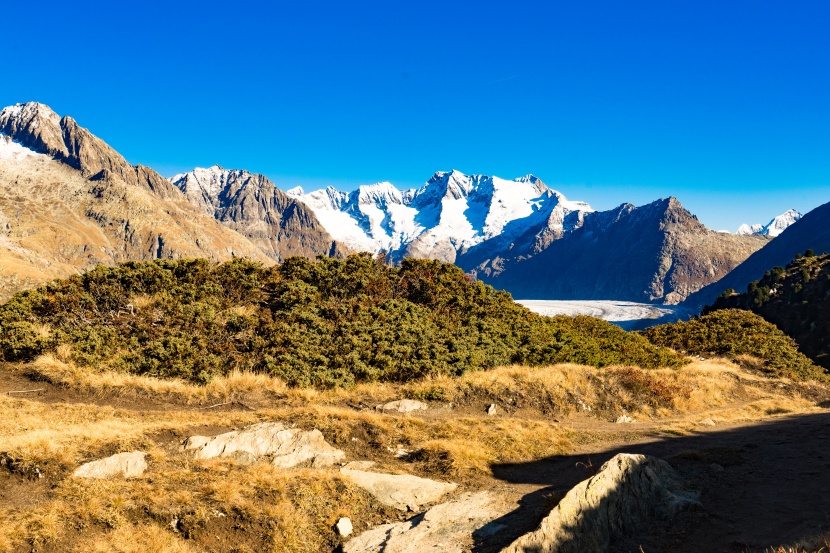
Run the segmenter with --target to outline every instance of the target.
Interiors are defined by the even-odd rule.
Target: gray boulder
[[[372,472],[355,468],[355,464],[351,463],[341,469],[341,474],[357,486],[365,490],[383,504],[400,510],[417,512],[421,506],[437,501],[446,494],[456,489],[458,484],[441,482],[409,475],[400,475]]]
[[[672,517],[679,509],[697,503],[698,493],[684,490],[676,473],[666,461],[643,455],[618,454],[602,466],[597,474],[573,488],[541,523],[537,530],[523,536],[502,551],[502,553],[524,553],[530,551],[537,553],[599,553],[609,551],[612,541],[635,534],[656,521]]]
[[[471,550],[473,532],[479,531],[494,519],[504,514],[509,508],[503,505],[489,492],[466,493],[456,500],[434,506],[423,514],[418,515],[407,521],[382,525],[362,533],[346,543],[343,548],[344,553],[431,553],[439,551],[443,553],[459,553]],[[503,527],[492,529],[497,532]]]
[[[146,470],[148,466],[145,459],[146,453],[139,451],[135,451],[116,454],[106,458],[84,464],[79,467],[74,471],[73,476],[83,478],[102,479],[117,476],[128,478],[142,475]]]
[[[386,403],[378,406],[377,409],[384,412],[391,412],[408,413],[419,410],[428,410],[428,405],[420,401],[409,399],[403,399]]]
[[[292,467],[309,461],[312,467],[330,466],[345,459],[343,451],[334,448],[326,442],[319,430],[306,431],[295,428],[288,428],[278,422],[256,424],[242,430],[229,432],[212,437],[194,436],[187,439],[184,445],[185,450],[193,451],[196,458],[207,459],[218,457],[232,457],[246,464],[262,459],[270,459],[274,466],[282,468]]]

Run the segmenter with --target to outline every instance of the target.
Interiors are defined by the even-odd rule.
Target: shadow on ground
[[[475,553],[497,552],[521,535],[535,529],[542,518],[565,493],[579,482],[589,477],[606,461],[618,453],[641,453],[665,459],[680,473],[689,488],[700,490],[701,507],[683,511],[669,523],[657,524],[612,544],[611,551],[654,552],[744,552],[779,546],[830,529],[830,412],[779,418],[769,422],[720,431],[713,429],[690,436],[655,437],[655,441],[577,455],[555,456],[528,463],[495,465],[491,467],[494,477],[508,483],[540,485],[544,487],[524,497],[517,509],[495,521],[507,528],[494,536],[476,536]]]

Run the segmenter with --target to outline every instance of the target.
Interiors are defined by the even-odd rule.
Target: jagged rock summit
[[[45,104],[30,102],[23,104],[17,104],[0,110],[0,132],[13,138],[24,146],[34,151],[48,155],[80,171],[83,176],[88,178],[98,175],[106,179],[115,174],[127,184],[143,187],[160,197],[167,199],[177,196],[174,187],[165,179],[153,170],[141,165],[133,166],[122,156],[102,140],[78,124],[72,117],[66,116],[61,117]]]
[[[454,170],[449,172],[436,172],[422,188],[400,191],[388,182],[359,187],[349,194],[330,188],[305,194],[300,187],[289,190],[288,194],[306,203],[315,213],[334,237],[354,249],[375,252],[387,252],[395,259],[406,257],[434,258],[454,262],[469,248],[497,239],[503,242],[517,237],[532,229],[534,234],[561,233],[579,224],[582,214],[592,211],[589,205],[583,202],[572,202],[531,175],[512,180],[483,175],[468,175]]]
[[[506,289],[518,298],[549,299],[609,299],[676,304],[698,289],[721,278],[755,251],[764,246],[769,238],[758,236],[738,236],[716,232],[707,228],[673,196],[640,207],[624,204],[612,210],[585,214],[583,223],[566,236],[553,241],[535,256],[506,261],[494,254],[491,259],[478,265],[474,270],[488,278],[494,286]]]
[[[209,168],[197,168],[192,171],[176,175],[169,179],[172,184],[183,192],[188,201],[208,215],[248,238],[273,260],[278,261],[290,256],[304,256],[313,258],[318,255],[337,256],[347,253],[347,249],[336,243],[307,206],[282,192],[267,177],[242,170],[227,170],[215,165]]]

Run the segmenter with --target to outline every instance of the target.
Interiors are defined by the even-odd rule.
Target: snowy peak
[[[765,225],[757,224],[750,225],[744,224],[737,229],[737,234],[742,235],[754,234],[775,237],[779,235],[790,226],[802,218],[802,214],[796,210],[790,209],[784,213],[773,218],[770,222]]]
[[[60,116],[46,105],[36,102],[29,102],[6,107],[0,110],[0,132],[9,136],[25,146],[37,152],[57,157],[67,157],[69,153],[64,140]]]
[[[579,227],[582,216],[567,217],[571,212],[593,212],[587,203],[568,201],[561,193],[551,190],[535,176],[529,175],[510,180],[484,175],[468,175],[456,170],[436,173],[419,189],[402,191],[387,182],[362,186],[348,194],[331,188],[305,193],[300,187],[289,190],[288,195],[301,200],[313,210],[324,226],[335,238],[357,250],[388,251],[397,256],[413,255],[453,260],[456,253],[496,237],[518,236],[533,228],[546,229],[553,226],[561,233]]]
[[[403,200],[402,193],[389,182],[382,182],[370,185],[360,185],[352,194],[356,202],[361,205],[367,205],[371,204],[379,207],[391,204],[402,204]]]
[[[266,178],[260,175],[256,175],[245,170],[227,170],[218,165],[214,165],[208,168],[195,168],[191,171],[175,175],[168,180],[175,186],[182,191],[190,202],[212,216],[216,216],[216,210],[220,208],[231,190],[237,191],[253,183],[260,186],[268,182]]]

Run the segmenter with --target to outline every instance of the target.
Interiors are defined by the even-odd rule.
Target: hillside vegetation
[[[713,355],[729,357],[750,356],[761,360],[759,369],[774,376],[784,376],[799,380],[829,381],[830,377],[822,368],[817,366],[799,350],[795,341],[770,322],[749,311],[738,309],[719,310],[685,321],[652,327],[642,332],[653,344],[672,348],[683,353],[699,355]]]
[[[774,324],[795,340],[803,352],[825,368],[830,369],[830,254],[816,255],[809,249],[804,255],[800,254],[785,267],[777,266],[766,272],[763,278],[750,284],[747,291],[743,294],[725,293],[705,312],[723,309],[736,308],[751,310]]]
[[[243,259],[217,264],[204,260],[171,260],[127,263],[114,267],[100,266],[91,271],[20,293],[0,308],[0,352],[4,361],[27,361],[50,352],[79,366],[202,382],[237,370],[275,375],[293,386],[337,387],[372,381],[406,381],[430,375],[452,375],[514,363],[532,365],[567,362],[598,366],[622,364],[651,368],[684,364],[683,357],[603,321],[587,317],[542,317],[513,302],[509,294],[468,278],[458,267],[432,260],[405,259],[399,267],[390,267],[364,253],[343,260],[291,258],[271,268]]]

